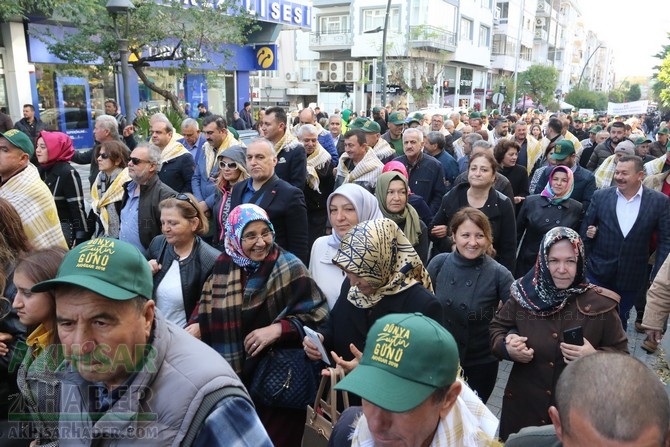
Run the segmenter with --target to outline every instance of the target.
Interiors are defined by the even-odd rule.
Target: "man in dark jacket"
[[[422,131],[416,128],[409,128],[403,134],[403,139],[404,155],[395,159],[405,164],[409,177],[409,187],[412,192],[423,197],[433,213],[436,213],[441,204],[442,198],[446,192],[446,187],[444,181],[444,171],[441,163],[431,156],[422,152],[423,144],[423,135]]]
[[[125,116],[120,113],[118,105],[116,101],[112,99],[109,99],[104,102],[105,114],[113,116],[117,120],[118,128],[118,134],[123,135],[125,127],[127,126],[127,120]]]
[[[167,117],[156,114],[152,117],[151,126],[151,142],[161,150],[161,159],[162,167],[159,173],[161,181],[177,192],[192,192],[192,179],[195,169],[195,162],[193,156],[183,145],[173,138],[174,134],[174,129]]]
[[[591,171],[595,171],[609,156],[613,155],[617,144],[626,139],[625,132],[625,125],[621,122],[613,122],[610,128],[610,137],[606,140],[596,146],[587,164],[587,169]]]
[[[4,112],[4,106],[0,112],[0,133],[3,133],[15,127],[11,119],[11,117]]]
[[[141,143],[132,151],[128,165],[128,171],[131,181],[125,184],[120,217],[120,228],[119,239],[127,242],[135,246],[146,256],[148,248],[153,238],[161,233],[160,211],[159,204],[162,200],[177,195],[175,191],[161,181],[158,176],[161,166],[161,150],[156,146],[149,143]]]
[[[251,112],[251,102],[245,102],[243,107],[239,113],[239,118],[241,118],[244,123],[245,129],[253,129],[254,124]],[[240,130],[245,130],[243,129],[237,129]]]
[[[250,178],[233,188],[230,209],[244,203],[252,203],[258,205],[266,211],[275,231],[275,240],[278,245],[297,256],[305,265],[309,264],[307,209],[305,199],[302,188],[298,188],[281,179],[276,175],[275,170],[277,159],[272,142],[263,138],[259,138],[251,142],[247,148],[247,159],[246,163]],[[306,157],[304,148],[300,145],[299,151]],[[306,177],[306,164],[303,168],[304,172],[303,183]],[[272,109],[268,109],[272,120]]]
[[[380,128],[380,133],[383,134],[387,132],[388,128],[384,114],[385,114],[385,109],[378,107],[374,107],[372,111],[372,119],[379,124]]]
[[[35,107],[31,104],[25,104],[23,107],[23,118],[15,123],[14,128],[21,131],[29,136],[34,145],[35,145],[37,137],[42,130],[47,130],[45,124],[40,119],[35,117]]]

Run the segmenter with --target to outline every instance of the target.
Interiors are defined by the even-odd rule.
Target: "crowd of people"
[[[68,134],[23,125],[0,134],[0,288],[15,310],[0,321],[0,438],[3,446],[76,445],[300,446],[307,411],[257,391],[258,375],[281,350],[295,350],[318,366],[325,356],[348,375],[338,387],[351,393],[350,404],[333,431],[330,445],[500,445],[575,445],[581,435],[631,446],[641,439],[665,446],[669,420],[643,418],[618,429],[624,406],[603,401],[609,420],[595,406],[582,405],[591,389],[602,386],[609,361],[636,370],[647,368],[628,358],[627,324],[648,335],[642,349],[655,353],[670,315],[670,162],[667,124],[646,130],[644,117],[590,117],[533,110],[502,117],[499,112],[456,111],[444,117],[375,106],[369,118],[351,112],[302,109],[292,118],[282,107],[267,108],[254,121],[249,103],[230,121],[207,111],[176,124],[159,112],[150,117],[150,141],[138,141],[113,101],[104,115],[96,118],[93,149],[76,152]],[[495,387],[501,359],[514,363],[505,388],[500,422],[485,406]],[[90,164],[90,204],[77,170],[71,163]],[[260,136],[243,145],[234,131],[256,127]],[[667,415],[669,405],[664,390],[656,399]],[[580,394],[571,389],[575,382],[590,384]]]

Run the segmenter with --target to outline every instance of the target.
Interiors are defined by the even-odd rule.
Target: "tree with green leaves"
[[[629,102],[636,101],[640,99],[642,94],[641,93],[640,85],[638,84],[632,84],[629,88],[625,95],[625,100]]]
[[[654,86],[659,85],[658,91],[658,95],[662,105],[665,108],[670,108],[670,53],[668,53],[663,60],[660,66],[659,65],[659,70],[656,76],[657,78],[657,82]]]
[[[145,74],[145,66],[168,61],[178,61],[178,72],[185,73],[210,60],[207,54],[225,54],[229,60],[231,53],[227,48],[228,44],[244,45],[249,33],[255,29],[255,20],[237,0],[217,0],[216,6],[193,6],[186,8],[181,1],[134,0],[135,9],[129,13],[127,25],[130,56],[129,65],[148,88],[167,99],[174,109],[183,113],[177,97],[169,90],[160,87]],[[119,63],[118,43],[113,22],[105,7],[108,0],[67,0],[55,5],[52,18],[60,25],[51,25],[46,33],[35,36],[45,42],[50,52],[59,58],[71,64],[89,64],[101,60],[109,66]],[[77,28],[64,33],[59,28],[72,24]],[[126,26],[126,18],[118,18],[119,29]],[[57,0],[39,0],[45,3],[57,3]],[[15,2],[32,3],[28,0],[10,0]]]
[[[607,107],[608,98],[606,94],[602,92],[597,92],[585,89],[573,89],[564,97],[564,101],[572,105],[577,109],[584,109],[605,110]]]
[[[542,104],[547,106],[553,101],[556,87],[558,83],[559,74],[557,69],[551,66],[537,65],[531,65],[526,71],[518,74],[517,81],[517,86],[524,85],[527,80],[530,84],[530,95],[537,104]]]

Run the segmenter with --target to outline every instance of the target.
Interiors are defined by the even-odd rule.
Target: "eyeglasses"
[[[189,203],[196,211],[197,212],[199,212],[199,209],[197,205],[192,201],[188,195],[181,193],[173,196],[173,198],[174,198],[181,201],[185,201]]]
[[[105,160],[110,158],[110,155],[107,153],[99,153],[98,156],[98,158]]]
[[[130,157],[129,160],[130,163],[131,161],[134,165],[138,165],[142,163],[151,163],[151,162],[147,160],[143,160],[136,157]]]
[[[237,163],[235,162],[230,162],[228,163],[224,161],[219,161],[219,167],[222,169],[228,168],[231,169],[237,169]]]
[[[242,242],[254,244],[258,242],[259,239],[263,239],[266,242],[271,242],[274,235],[274,231],[266,230],[259,234],[247,234],[241,238]]]

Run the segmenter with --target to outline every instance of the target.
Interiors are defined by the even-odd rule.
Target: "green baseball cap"
[[[491,113],[493,115],[500,115],[500,111],[497,109],[493,109]]]
[[[16,129],[11,129],[3,133],[0,133],[0,135],[9,141],[12,145],[17,147],[27,154],[31,157],[34,155],[35,149],[33,144],[29,137],[24,133]]]
[[[669,129],[666,127],[661,127],[657,132],[657,134],[660,134],[665,135],[670,134],[670,129]]]
[[[649,143],[653,142],[649,139],[645,137],[639,136],[641,137],[638,137],[632,142],[636,145],[634,146],[638,146],[645,143]]]
[[[459,355],[457,345],[453,337],[442,325],[420,313],[411,314],[391,314],[377,320],[369,330],[363,355],[358,366],[351,371],[335,388],[353,393],[381,408],[393,412],[406,412],[416,407],[426,400],[436,389],[449,386],[456,380],[459,366]]]
[[[394,112],[389,115],[389,117],[388,122],[397,125],[401,125],[405,124],[405,122],[406,116],[404,112]]]
[[[66,254],[55,278],[35,284],[32,288],[32,292],[45,292],[59,285],[75,285],[89,290],[109,299],[120,301],[129,300],[139,296],[151,299],[153,294],[153,279],[150,267],[146,259],[135,246],[117,239],[101,237],[82,243]]]
[[[565,139],[561,139],[555,143],[554,153],[551,156],[552,159],[557,160],[563,160],[570,156],[570,155],[575,154],[575,149],[573,143],[569,140]]]
[[[579,123],[583,122],[583,119],[581,117],[578,116],[574,118],[573,121],[576,122],[581,122]]]
[[[359,117],[354,120],[354,122],[349,125],[349,129],[359,129],[365,132],[370,133],[380,133],[381,129],[378,123],[368,118],[363,117]]]
[[[469,117],[472,118],[481,118],[481,113],[479,112],[472,112]]]
[[[541,114],[541,113],[540,109],[534,109],[533,112],[533,114]]]
[[[374,107],[373,106],[372,113],[380,113],[382,108],[378,106]]]
[[[592,126],[589,130],[589,133],[594,133],[594,134],[599,132],[603,129],[602,128],[600,125],[594,125],[596,126]]]

